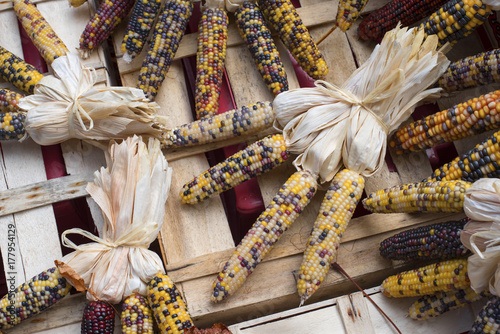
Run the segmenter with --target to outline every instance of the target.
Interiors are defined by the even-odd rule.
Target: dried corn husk
[[[473,184],[466,192],[464,202],[464,211],[471,220],[464,228],[461,233],[461,242],[475,254],[468,258],[468,273],[471,283],[471,287],[477,292],[488,290],[493,294],[500,295],[500,180],[496,179],[480,179]]]
[[[483,0],[483,3],[486,4],[491,7],[491,9],[496,11],[500,10],[500,1],[498,0]]]
[[[146,285],[158,271],[164,272],[162,261],[154,251],[148,250],[149,245],[155,240],[163,222],[165,202],[168,196],[172,171],[160,149],[160,141],[150,138],[147,147],[140,137],[134,136],[119,144],[113,142],[106,157],[108,166],[95,173],[94,183],[88,183],[87,190],[102,210],[105,222],[102,234],[98,237],[80,229],[71,229],[64,232],[62,236],[63,244],[76,250],[64,257],[62,261],[74,269],[77,274],[83,279],[90,292],[87,297],[91,300],[95,297],[113,303],[117,303],[134,292],[146,295]],[[78,246],[71,242],[67,236],[70,232],[86,236],[94,242]]]
[[[429,36],[425,41],[423,31],[398,27],[386,34],[380,45],[376,46],[369,59],[340,87],[321,81],[316,81],[316,87],[292,90],[278,95],[273,102],[277,115],[275,127],[282,129],[288,149],[298,155],[293,164],[299,169],[308,170],[320,177],[321,182],[330,181],[343,166],[357,172],[366,177],[375,174],[383,164],[386,151],[387,135],[399,127],[401,123],[409,117],[418,103],[425,99],[438,96],[439,88],[426,89],[435,82],[448,66],[449,62],[442,52],[436,50],[438,43],[437,36]]]
[[[163,120],[155,115],[158,105],[150,102],[146,99],[142,90],[128,87],[95,87],[96,77],[94,69],[83,66],[75,54],[70,54],[57,58],[52,64],[54,75],[47,75],[37,84],[33,95],[22,98],[19,104],[20,108],[27,111],[26,130],[36,143],[43,145],[56,144],[72,138],[76,138],[90,141],[97,140],[124,139],[135,134],[160,138],[163,126]]]

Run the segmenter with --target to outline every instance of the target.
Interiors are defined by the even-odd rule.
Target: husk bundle
[[[471,221],[467,223],[461,233],[461,240],[464,245],[471,250],[474,254],[468,258],[468,275],[470,279],[472,289],[478,293],[485,290],[489,290],[493,294],[500,295],[500,180],[496,179],[480,179],[473,184],[466,192],[464,202],[464,211]]]
[[[118,303],[131,294],[136,292],[146,296],[146,285],[157,272],[164,272],[162,261],[155,252],[148,250],[149,246],[156,238],[164,219],[164,208],[169,192],[172,171],[161,152],[159,140],[150,138],[147,147],[140,137],[135,136],[120,143],[111,143],[107,157],[107,167],[96,172],[94,182],[88,184],[87,190],[102,210],[105,221],[102,234],[98,237],[80,229],[71,229],[64,232],[62,238],[64,246],[76,249],[61,260],[71,267],[83,280],[89,291],[88,296],[91,301],[95,297],[113,303]],[[65,235],[75,233],[86,236],[94,242],[78,246],[71,242]]]
[[[96,80],[95,71],[82,65],[77,55],[69,54],[58,58],[51,65],[55,74],[46,76],[35,87],[34,94],[21,99],[19,105],[21,109],[27,111],[27,117],[25,127],[28,134],[37,143],[41,145],[50,145],[59,143],[72,138],[94,141],[116,139],[124,139],[135,134],[159,138],[164,127],[163,120],[154,114],[159,107],[156,103],[150,102],[146,99],[142,90],[128,87],[94,87]]]
[[[439,88],[428,89],[446,69],[449,63],[443,53],[436,50],[439,38],[431,36],[424,40],[424,31],[397,27],[386,34],[380,45],[376,46],[369,59],[351,75],[349,79],[340,87],[321,81],[316,81],[316,87],[291,90],[278,95],[273,103],[277,113],[275,127],[282,129],[288,149],[298,155],[293,164],[299,169],[308,170],[320,177],[321,182],[330,181],[343,166],[357,172],[366,177],[375,174],[383,164],[386,151],[387,135],[409,117],[418,103],[427,98],[438,96]]]

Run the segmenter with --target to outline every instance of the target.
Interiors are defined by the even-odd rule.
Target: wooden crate
[[[208,168],[208,164],[204,155],[185,149],[184,153],[193,155],[184,158],[175,151],[165,151],[174,170],[171,197],[167,203],[167,213],[159,238],[168,273],[181,289],[195,322],[199,326],[208,326],[215,322],[233,323],[299,306],[299,298],[296,292],[296,273],[299,268],[307,239],[324,193],[320,191],[287,233],[283,235],[272,251],[238,291],[224,302],[217,304],[211,303],[209,297],[211,293],[213,280],[233,251],[234,245],[220,199],[214,198],[194,206],[179,206],[178,197],[182,185]],[[353,219],[343,238],[337,261],[365,288],[378,285],[384,277],[401,269],[377,255],[378,243],[386,237],[411,226],[459,218],[463,215],[420,215],[396,214],[388,216],[373,214]],[[273,99],[254,66],[250,55],[235,27],[233,15],[229,14],[230,21],[226,63],[226,72],[237,107],[258,101],[269,101]],[[161,113],[167,116],[172,126],[183,124],[192,120],[192,103],[189,99],[182,59],[196,54],[196,33],[184,35],[174,62],[155,100],[162,106]],[[356,64],[366,61],[375,44],[361,41],[356,37],[357,26],[346,34],[336,31],[321,44],[320,48],[331,71],[325,80],[340,85],[356,68]],[[367,180],[366,193],[389,186],[423,179],[431,174],[431,166],[425,153],[413,153],[408,156],[391,155],[398,172],[390,171],[386,165],[380,174]],[[298,12],[316,40],[332,27],[339,1],[302,0]],[[290,161],[285,165],[259,177],[258,181],[265,204],[269,203],[279,188],[295,170]],[[319,291],[311,298],[310,303],[341,295],[355,289],[341,274],[331,271]],[[144,53],[128,65],[122,60],[120,46],[123,32],[115,34],[115,49],[122,85],[135,86]],[[453,52],[454,59],[481,51],[482,46],[475,35],[457,44]],[[283,59],[291,88],[298,88],[298,80],[283,45],[278,41],[278,48]],[[368,11],[382,6],[386,1],[371,1],[367,6]]]
[[[105,164],[103,151],[77,140],[69,141],[61,145],[67,173],[72,176],[47,181],[46,171],[41,148],[30,139],[23,142],[2,142],[0,191],[4,194],[0,224],[0,249],[7,278],[14,276],[16,287],[40,272],[54,266],[54,260],[61,258],[62,254],[56,221],[51,203],[62,200],[85,196],[84,187],[94,171]],[[40,11],[71,52],[76,52],[79,42],[79,37],[94,10],[89,2],[78,8],[71,8],[66,0],[54,1],[35,1]],[[78,333],[85,300],[83,293],[65,298],[55,309],[23,323],[8,331],[8,333]],[[15,14],[11,2],[7,1],[0,4],[0,29],[4,32],[0,36],[0,45],[24,59],[23,48]],[[111,79],[108,75],[106,54],[101,47],[83,63],[96,68],[98,85],[109,85]],[[15,251],[9,250],[7,236],[15,232]],[[10,84],[0,79],[0,87],[14,89]],[[100,214],[93,201],[90,205],[92,211]],[[15,253],[15,259],[8,253]]]
[[[222,146],[218,144],[200,148],[165,152],[174,171],[171,195],[167,202],[165,219],[159,240],[168,273],[181,289],[197,326],[204,327],[216,322],[232,324],[294,308],[300,304],[295,285],[295,276],[301,262],[303,250],[324,193],[320,191],[298,220],[282,238],[266,259],[249,278],[243,287],[225,302],[213,305],[209,299],[213,279],[235,247],[221,199],[214,198],[194,206],[179,205],[177,196],[183,184],[209,167],[204,151]],[[104,164],[103,153],[79,141],[70,141],[62,145],[67,170],[72,176],[46,182],[40,148],[32,142],[2,144],[2,206],[0,210],[0,235],[7,235],[7,224],[15,222],[19,249],[16,268],[20,273],[15,285],[53,265],[53,259],[62,256],[54,217],[50,204],[57,201],[86,195],[84,189],[85,182],[91,180],[90,174]],[[378,285],[384,277],[401,269],[398,265],[382,259],[377,253],[378,243],[384,238],[408,227],[459,218],[464,215],[412,215],[406,214],[382,215],[373,214],[353,219],[343,238],[337,262],[362,286],[368,288]],[[237,106],[273,99],[254,66],[250,56],[231,19],[227,54],[226,71]],[[172,126],[192,121],[191,105],[182,58],[194,55],[196,48],[196,33],[184,37],[174,62],[156,99],[162,108],[160,112],[169,117]],[[355,27],[346,34],[337,31],[320,45],[330,69],[326,81],[341,84],[369,55],[375,44],[358,41]],[[78,330],[85,298],[82,294],[66,298],[49,310],[18,326],[8,333],[72,333]],[[75,9],[69,8],[63,0],[38,2],[39,9],[70,49],[77,47],[78,37],[93,9],[88,5]],[[426,153],[413,153],[404,157],[391,155],[397,171],[391,171],[387,165],[378,176],[367,179],[366,192],[427,177],[432,172]],[[337,9],[337,1],[303,0],[299,13],[317,40],[331,27]],[[338,273],[331,271],[320,289],[306,305],[317,302],[328,303],[331,298],[355,290],[351,283]],[[258,181],[264,200],[267,204],[294,169],[291,162],[259,177]],[[144,54],[129,65],[122,61],[119,47],[124,27],[113,36],[122,85],[135,86],[138,71]],[[450,57],[455,59],[481,51],[482,46],[473,34],[454,48]],[[277,43],[284,62],[291,88],[299,87],[297,76],[282,44]],[[0,36],[0,44],[20,55],[19,35]],[[16,19],[11,9],[5,8],[0,13],[0,26],[10,32]],[[105,55],[102,50],[93,54],[88,63],[100,68],[105,82]],[[366,10],[380,7],[386,0],[371,0]],[[457,143],[457,150],[464,149],[468,144],[478,142],[475,138]],[[441,107],[447,107],[458,100],[451,98],[440,100]],[[5,255],[6,241],[1,240],[0,248]],[[251,141],[264,135],[258,134],[244,139]],[[100,217],[93,202],[89,200],[92,210]],[[4,254],[4,265],[8,269],[7,259]],[[299,310],[315,309],[312,305]],[[236,143],[239,139],[222,144]]]

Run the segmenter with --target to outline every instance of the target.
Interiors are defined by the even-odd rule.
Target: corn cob
[[[467,57],[450,64],[446,72],[442,75],[438,81],[438,86],[449,92],[461,90],[474,87],[481,85],[485,85],[496,82],[500,82],[500,68],[499,63],[500,53],[500,49],[496,49],[494,50],[488,51]]]
[[[308,75],[315,79],[322,79],[329,72],[325,61],[323,57],[302,21],[290,0],[259,0],[258,3],[266,20],[271,28],[279,33],[280,38],[297,62]]]
[[[430,178],[423,181],[438,181],[461,180],[469,182],[473,182],[481,178],[496,178],[500,177],[500,167],[497,161],[500,161],[500,148],[498,143],[500,138],[500,132],[495,132],[494,134],[463,155],[444,165],[434,171]]]
[[[18,112],[19,110],[18,104],[20,99],[24,96],[8,89],[0,89],[0,112]]]
[[[426,182],[406,184],[389,188],[371,193],[368,197],[363,200],[363,204],[366,209],[377,213],[401,213],[424,212],[462,212],[465,192],[472,184],[464,181],[443,181],[439,182]]]
[[[467,288],[446,292],[440,291],[432,295],[426,295],[420,298],[411,305],[409,310],[409,314],[412,319],[419,320],[424,320],[441,315],[449,311],[463,307],[486,296],[486,293],[477,294],[469,287],[465,287]]]
[[[26,136],[26,132],[24,124],[26,117],[25,113],[17,112],[6,112],[0,111],[0,141],[9,140],[19,140]]]
[[[390,146],[395,148],[396,153],[401,154],[410,152],[423,150],[445,142],[449,142],[482,133],[500,127],[500,91],[494,91],[478,98],[474,98],[450,108],[428,116],[420,120],[402,127],[391,137]]]
[[[226,50],[228,27],[228,18],[225,8],[205,8],[200,18],[198,33],[197,55],[196,59],[197,63],[197,68],[195,90],[195,110],[198,119],[209,117],[217,114],[219,107],[219,98],[223,80],[224,66],[226,55]]]
[[[126,298],[122,305],[121,321],[123,334],[134,334],[138,333],[147,334],[153,334],[153,322],[152,311],[149,306],[146,298],[138,294],[133,294]]]
[[[336,252],[339,246],[341,238],[353,214],[358,202],[362,195],[364,187],[364,179],[356,172],[346,169],[337,174],[328,189],[323,200],[306,248],[299,271],[297,285],[298,292],[301,298],[301,302],[307,300],[319,287],[328,272],[331,263],[335,262]]]
[[[437,35],[439,39],[439,47],[448,42],[452,45],[461,39],[469,35],[477,27],[483,24],[491,13],[491,8],[480,0],[450,0],[434,13],[425,21],[420,25],[419,29],[424,29],[425,36],[432,35]]]
[[[152,279],[147,288],[148,294],[148,301],[158,325],[158,326],[162,333],[168,333],[177,334],[184,333],[184,330],[191,328],[193,324],[187,308],[179,291],[176,286],[167,275],[159,273]]]
[[[478,314],[470,332],[470,334],[491,334],[500,332],[500,297],[493,295],[492,294],[489,300]]]
[[[344,32],[350,29],[352,25],[357,19],[365,6],[369,0],[342,0],[339,1],[336,19],[336,25]]]
[[[424,1],[418,0],[394,0],[389,2],[384,6],[379,9],[372,12],[360,22],[358,29],[358,34],[362,40],[380,40],[384,36],[386,32],[391,30],[397,26],[398,22],[403,26],[409,26],[426,18],[446,3],[449,0],[428,0]]]
[[[127,26],[126,33],[123,38],[121,46],[121,51],[124,52],[124,61],[129,62],[139,54],[140,54],[146,42],[160,8],[161,4],[161,0],[137,0],[134,6]]]
[[[94,15],[87,24],[80,38],[79,51],[83,59],[88,58],[93,50],[99,47],[111,34],[116,27],[127,15],[134,4],[134,0],[103,0]]]
[[[460,240],[460,235],[461,231],[468,220],[468,217],[459,221],[452,221],[424,226],[406,230],[386,239],[381,242],[379,250],[382,257],[392,260],[399,260],[410,261],[426,259],[434,259],[445,260],[469,255],[470,251],[464,247]]]
[[[82,319],[81,328],[81,334],[91,334],[95,333],[112,334],[114,330],[114,316],[115,318],[114,309],[107,302],[99,301],[91,301],[85,306]]]
[[[289,89],[286,72],[284,68],[278,51],[270,32],[265,23],[264,18],[257,4],[247,1],[245,1],[235,12],[237,27],[243,40],[244,40],[261,75],[269,90],[276,96],[280,93]]]
[[[69,51],[62,40],[59,38],[49,24],[41,14],[39,10],[28,0],[13,0],[14,9],[17,16],[23,27],[45,61],[50,65],[58,57],[66,55]]]
[[[205,144],[223,140],[233,137],[250,134],[260,131],[272,126],[275,118],[275,113],[271,102],[258,102],[241,108],[228,111],[224,113],[200,120],[195,121],[167,131],[163,135],[163,144],[166,148],[174,146],[179,147]]]
[[[228,158],[224,161],[214,166],[184,185],[181,191],[181,201],[185,204],[195,204],[215,195],[219,194],[234,187],[239,184],[265,172],[269,171],[278,166],[288,159],[289,153],[286,149],[284,138],[281,134],[269,135],[263,139],[252,144]]]
[[[58,269],[54,267],[43,272],[32,278],[4,296],[0,301],[0,330],[6,329],[10,328],[48,308],[57,302],[68,294],[71,287],[69,283],[61,275]]]
[[[284,184],[263,213],[261,214],[234,251],[231,257],[224,266],[223,271],[219,273],[213,285],[213,293],[211,297],[212,301],[218,302],[232,294],[242,285],[244,281],[269,252],[282,235],[295,220],[302,211],[308,204],[316,191],[317,185],[316,177],[307,171],[296,171]]]
[[[153,100],[157,94],[160,87],[172,62],[184,33],[193,10],[193,6],[191,0],[168,0],[162,7],[160,16],[154,28],[151,44],[141,68],[137,84],[137,88],[142,89],[148,99]]]
[[[84,4],[84,3],[88,1],[86,0],[68,0],[68,4],[69,3],[71,7],[75,7],[75,8],[80,6]]]
[[[0,74],[3,79],[9,82],[19,89],[32,94],[35,86],[44,76],[36,70],[33,66],[23,61],[23,60],[4,48],[0,46]]]
[[[389,277],[385,279],[382,285],[382,292],[389,297],[401,297],[420,296],[433,293],[439,291],[452,291],[458,289],[463,289],[470,286],[470,282],[467,273],[467,259],[456,259],[435,263],[427,266],[412,270],[403,272]]]

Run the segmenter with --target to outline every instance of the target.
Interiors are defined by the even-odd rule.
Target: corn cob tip
[[[92,51],[91,49],[86,49],[76,48],[81,57],[81,58],[85,60],[89,58]]]
[[[128,51],[126,52],[125,52],[123,56],[123,60],[128,64],[130,64],[131,63],[133,59],[130,53]]]

